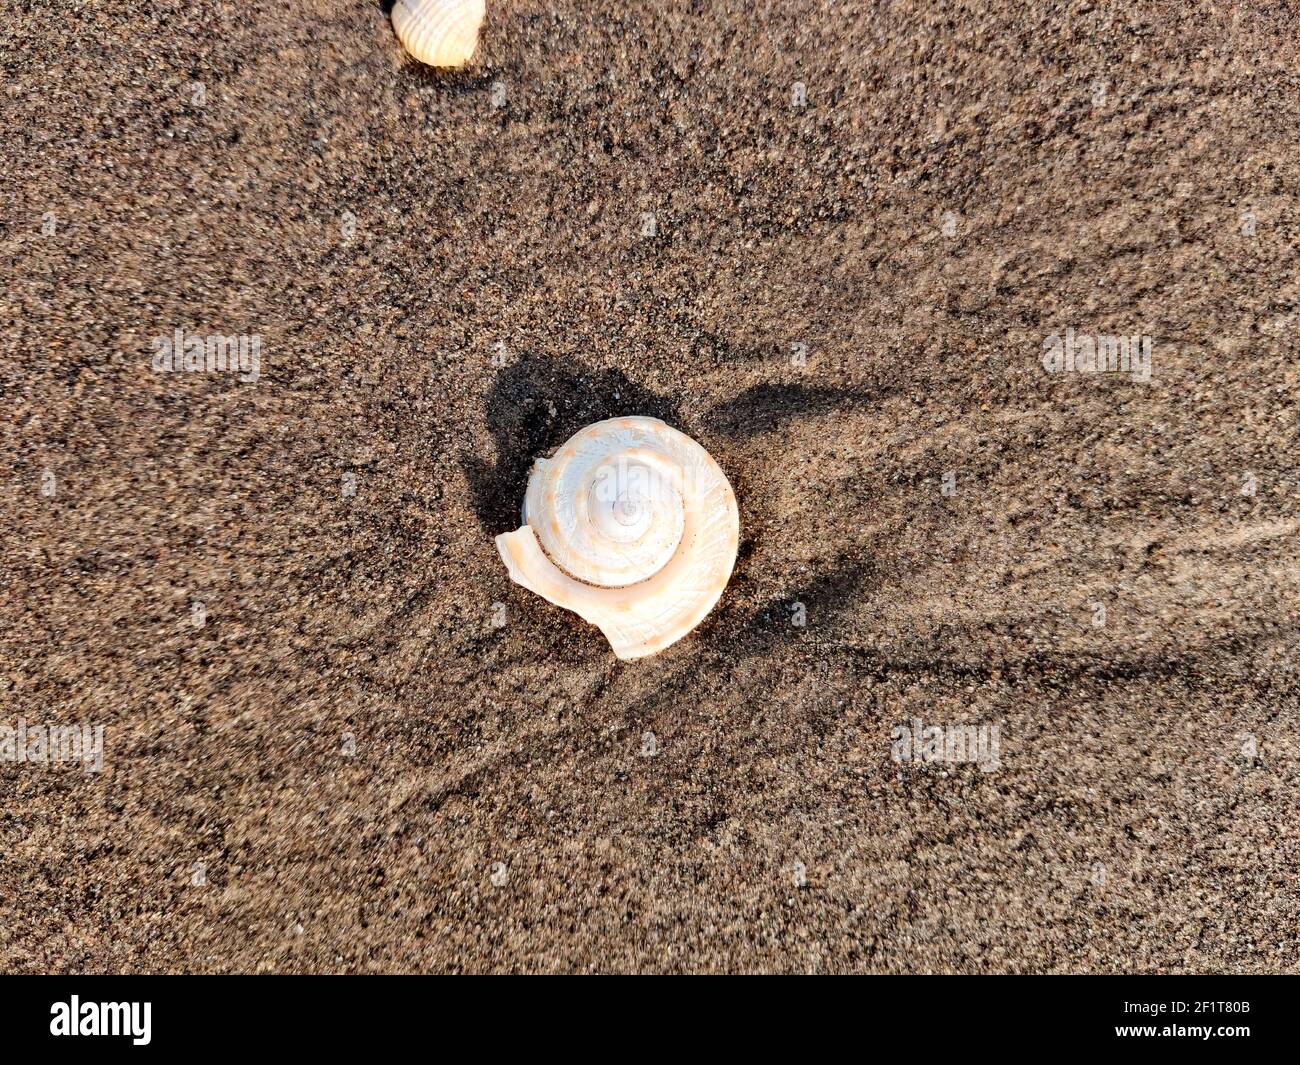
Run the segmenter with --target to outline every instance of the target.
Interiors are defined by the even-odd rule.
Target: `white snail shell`
[[[435,67],[460,67],[469,59],[476,47],[479,30],[485,16],[485,0],[396,0],[391,12],[392,23],[399,39],[408,52],[419,61]]]
[[[739,517],[733,490],[719,466],[699,444],[656,418],[624,417],[591,424],[568,440],[551,459],[535,461],[526,492],[523,528],[495,538],[512,580],[599,627],[621,660],[655,654],[693,630],[715,605],[729,579],[738,551]]]

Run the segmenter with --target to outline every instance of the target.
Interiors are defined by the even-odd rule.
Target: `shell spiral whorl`
[[[497,546],[514,580],[556,604],[571,609],[602,629],[619,658],[636,658],[660,651],[693,629],[718,600],[731,572],[737,552],[739,521],[734,495],[724,474],[702,446],[653,417],[626,417],[595,423],[578,432],[551,458],[536,461],[527,489],[522,529],[497,537]]]
[[[537,461],[526,495],[525,514],[550,515],[533,526],[546,554],[565,572],[586,583],[603,586],[625,586],[650,578],[666,564],[681,542],[685,524],[679,468],[659,452],[631,442],[615,451],[608,448],[608,434],[591,426],[569,441],[553,459]]]

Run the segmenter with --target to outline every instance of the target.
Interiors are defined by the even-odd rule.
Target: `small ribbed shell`
[[[434,67],[460,67],[469,59],[476,47],[479,29],[485,17],[485,0],[396,0],[391,13],[394,29],[405,49],[417,60]]]
[[[513,580],[557,605],[572,610],[602,630],[619,659],[632,659],[654,654],[691,632],[715,605],[729,579],[737,555],[739,523],[734,493],[721,469],[699,444],[661,421],[646,417],[625,417],[595,423],[577,432],[552,458],[535,461],[526,492],[523,528],[497,537],[495,542]]]

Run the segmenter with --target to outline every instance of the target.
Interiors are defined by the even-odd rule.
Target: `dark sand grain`
[[[5,971],[1300,971],[1297,466],[1300,17],[1292,5],[492,1],[480,54],[465,72],[433,73],[404,58],[381,6],[363,1],[14,3],[0,27],[3,494],[0,721],[103,723],[105,770],[0,763],[0,967]],[[646,663],[619,664],[594,629],[509,583],[491,540],[515,522],[530,461],[589,421],[625,412],[660,416],[699,439],[727,470],[741,503],[742,555],[723,601],[693,636]],[[177,329],[263,336],[262,380],[152,372],[150,339]],[[1153,379],[1044,373],[1043,337],[1064,330],[1153,336]],[[999,725],[1001,769],[894,763],[890,729],[909,720]]]

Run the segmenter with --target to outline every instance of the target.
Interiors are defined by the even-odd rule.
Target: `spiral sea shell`
[[[734,493],[720,467],[699,444],[661,421],[647,417],[624,417],[591,424],[568,440],[551,459],[535,461],[526,492],[523,528],[495,538],[512,580],[601,628],[619,659],[634,659],[659,652],[691,631],[716,604],[729,578],[737,555],[739,523]]]
[[[392,23],[399,39],[408,52],[419,61],[435,67],[460,67],[469,59],[476,47],[479,29],[485,15],[485,0],[396,0],[391,12]]]

